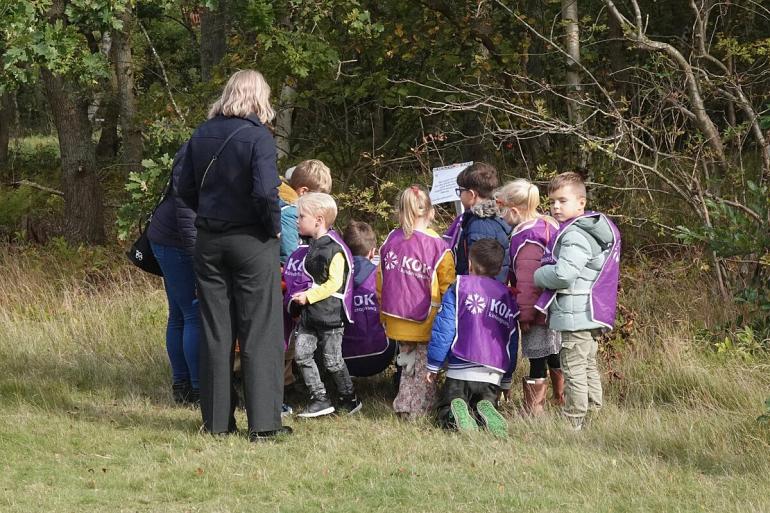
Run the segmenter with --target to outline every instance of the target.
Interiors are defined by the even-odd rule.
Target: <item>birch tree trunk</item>
[[[8,153],[11,129],[15,120],[15,98],[13,93],[6,92],[0,99],[0,169],[4,169],[8,162]]]
[[[583,119],[579,101],[582,91],[580,70],[580,38],[578,18],[578,0],[562,0],[562,8],[561,12],[565,33],[565,46],[566,52],[569,56],[566,63],[566,79],[568,95],[570,99],[567,103],[568,116],[571,124],[575,126],[582,124]],[[587,168],[587,153],[580,148],[576,148],[575,152],[579,157],[579,166],[582,170]],[[592,177],[588,176],[589,182]]]
[[[296,90],[289,84],[287,78],[282,87],[275,122],[275,139],[278,159],[286,158],[290,156],[291,152],[290,138],[291,138],[293,124],[294,102],[296,95]]]
[[[122,29],[113,32],[112,37],[111,54],[117,80],[117,96],[119,107],[123,152],[122,157],[124,173],[140,170],[143,148],[142,132],[137,117],[137,102],[135,92],[135,86],[131,45],[131,35],[134,22],[133,14],[129,9],[119,16],[123,24]]]

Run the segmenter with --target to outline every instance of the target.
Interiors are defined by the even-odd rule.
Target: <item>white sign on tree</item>
[[[459,199],[455,191],[457,187],[457,177],[462,170],[473,164],[473,162],[464,162],[441,167],[433,168],[433,181],[430,193],[430,199],[433,204],[437,204],[449,202],[456,202],[456,208],[459,214],[463,208],[459,203]]]

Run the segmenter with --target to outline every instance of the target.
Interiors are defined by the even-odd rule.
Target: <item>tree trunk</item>
[[[131,34],[134,21],[132,12],[128,10],[119,16],[123,24],[122,30],[114,30],[112,36],[111,55],[117,78],[119,109],[123,151],[122,158],[125,173],[140,170],[141,165],[143,145],[141,129],[137,117],[137,104],[134,87],[135,87],[131,46]]]
[[[565,46],[566,52],[569,56],[566,63],[566,82],[570,99],[567,103],[569,121],[574,126],[578,126],[584,123],[579,101],[582,90],[580,71],[580,42],[578,16],[578,0],[562,0],[562,19],[565,30]],[[579,155],[579,169],[587,169],[587,153],[579,147],[575,149],[575,154]],[[590,176],[586,178],[591,180]]]
[[[105,238],[102,188],[97,175],[94,145],[92,141],[92,127],[88,119],[88,104],[83,95],[77,88],[73,80],[56,75],[44,68],[41,72],[46,94],[58,134],[62,167],[61,178],[64,197],[64,212],[65,238],[71,243],[103,243]]]
[[[201,78],[204,83],[210,80],[212,68],[219,64],[226,52],[227,19],[226,12],[226,0],[218,0],[216,8],[212,10],[205,8],[202,10],[200,18],[201,24],[200,48],[201,70]]]
[[[296,90],[289,84],[287,79],[282,87],[275,122],[275,139],[278,159],[286,158],[290,156],[291,151],[290,140],[292,132],[294,107],[294,100],[296,96]]]
[[[15,119],[15,100],[14,93],[6,92],[0,99],[0,171],[4,171],[8,161],[8,153],[11,129]]]

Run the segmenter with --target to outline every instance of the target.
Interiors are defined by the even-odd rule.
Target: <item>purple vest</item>
[[[456,334],[452,346],[453,355],[466,361],[493,368],[501,372],[507,372],[513,355],[509,354],[509,342],[511,335],[516,329],[519,312],[515,299],[508,288],[493,278],[481,276],[457,276],[456,291]]]
[[[282,277],[286,287],[283,300],[284,336],[285,348],[288,348],[291,334],[297,324],[289,312],[292,295],[298,292],[306,291],[312,286],[313,282],[312,277],[305,271],[304,264],[304,260],[309,248],[307,245],[300,245],[288,258],[283,268]]]
[[[417,322],[424,322],[430,314],[432,285],[436,275],[438,265],[448,250],[445,242],[440,238],[431,236],[416,230],[409,239],[405,239],[403,231],[399,228],[391,232],[380,250],[380,267],[382,274],[382,312],[391,316]]]
[[[549,244],[551,239],[555,237],[558,229],[541,217],[518,226],[516,231],[512,234],[510,246],[511,268],[512,272],[519,252],[527,244],[534,244],[540,247],[545,251]]]
[[[608,222],[614,236],[614,240],[611,247],[606,251],[607,255],[597,278],[591,287],[589,294],[592,321],[612,329],[615,321],[619,279],[619,266],[621,246],[621,235],[615,224],[604,214],[596,212],[587,212],[561,225],[556,235],[548,246],[543,257],[543,263],[552,264],[557,261],[552,252],[561,237],[569,226],[579,219],[594,217],[600,217]],[[544,290],[534,307],[547,315],[548,309],[557,294],[555,290]]]
[[[463,215],[459,214],[450,225],[442,236],[442,238],[446,243],[449,248],[454,249],[458,242],[462,231],[462,221]]]
[[[380,321],[380,310],[376,292],[376,270],[373,270],[369,275],[358,287],[354,287],[352,296],[353,300],[353,309],[352,313],[354,322],[345,327],[342,343],[342,352],[345,359],[359,358],[381,354],[387,350],[389,346],[384,329]]]

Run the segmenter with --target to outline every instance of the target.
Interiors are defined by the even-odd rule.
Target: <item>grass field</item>
[[[394,391],[388,377],[357,382],[365,407],[360,416],[291,422],[296,435],[278,444],[250,444],[245,436],[217,438],[198,434],[199,412],[171,404],[168,366],[163,343],[165,304],[161,285],[97,255],[59,249],[53,254],[2,247],[0,265],[0,512],[151,511],[173,512],[356,511],[485,512],[489,511],[686,512],[770,512],[770,429],[755,421],[770,390],[770,360],[710,357],[693,339],[695,329],[730,314],[730,309],[715,301],[703,283],[684,268],[666,273],[647,267],[625,269],[623,303],[637,313],[634,337],[606,362],[607,406],[582,433],[571,433],[555,414],[534,422],[517,419],[513,412],[521,399],[519,389],[508,407],[511,437],[503,442],[481,433],[467,437],[444,433],[427,423],[404,423],[395,418],[388,407]],[[101,264],[84,266],[82,260]]]

